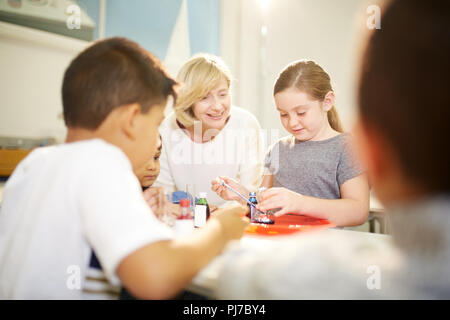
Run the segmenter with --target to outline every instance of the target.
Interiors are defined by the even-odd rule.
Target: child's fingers
[[[220,185],[221,182],[219,177],[216,178],[211,181],[211,184],[214,186]]]
[[[149,187],[151,188],[147,188],[144,192],[144,194],[155,195],[160,192],[160,189],[155,187]]]
[[[152,197],[152,198],[146,200],[148,201],[146,201],[149,206],[151,207],[156,206],[158,201],[157,201],[156,197]]]
[[[257,205],[257,208],[262,211],[272,210],[273,209],[278,208],[282,208],[284,204],[277,198],[272,198],[267,200],[266,200]]]
[[[145,192],[143,194],[144,199],[148,202],[148,199],[149,201],[152,197],[153,196],[149,196],[149,194]]]
[[[222,188],[220,188],[218,192],[218,193],[221,197],[225,197],[229,196],[229,195],[226,189]]]
[[[170,208],[170,213],[177,218],[181,215],[181,210],[180,205],[171,203],[169,204]]]
[[[213,191],[217,193],[221,193],[222,192],[224,188],[220,185],[213,185],[212,188]]]
[[[222,176],[218,176],[215,180],[214,178],[215,183],[219,185],[222,185],[222,181],[228,182],[226,181],[226,177]]]
[[[236,185],[236,182],[232,179],[228,177],[225,176],[221,176],[219,177],[229,185],[234,186]]]
[[[214,192],[220,196],[223,190],[222,189],[220,186],[216,185],[217,186],[212,186],[212,188],[211,188],[213,192]]]
[[[283,215],[289,212],[288,211],[286,208],[282,208],[282,209],[274,213],[275,217],[278,217]]]
[[[143,192],[144,197],[147,201],[148,200],[156,196],[159,192],[159,190],[155,188],[149,188]]]
[[[271,198],[279,194],[280,192],[280,188],[270,188],[262,192],[262,193],[260,197],[261,201],[262,202]]]

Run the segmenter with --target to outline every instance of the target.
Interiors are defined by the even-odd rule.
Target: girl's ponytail
[[[333,105],[331,109],[327,112],[328,121],[332,129],[338,132],[343,133],[344,131],[342,126],[341,121],[335,106]]]

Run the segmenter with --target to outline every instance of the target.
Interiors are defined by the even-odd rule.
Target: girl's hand
[[[222,180],[244,196],[248,195],[248,192],[243,186],[233,179],[228,177],[220,176],[219,177],[215,179],[211,182],[212,186],[211,189],[215,192],[222,198],[225,200],[230,200],[228,201],[234,200],[238,201],[243,204],[244,204],[244,202],[241,198],[224,186],[222,186]]]
[[[289,190],[285,188],[271,188],[264,191],[260,196],[260,201],[258,205],[257,204],[257,209],[264,212],[268,210],[272,210],[278,208],[282,208],[274,214],[276,216],[280,216],[287,213],[292,212],[301,212],[302,205],[303,201],[303,197],[302,195]]]

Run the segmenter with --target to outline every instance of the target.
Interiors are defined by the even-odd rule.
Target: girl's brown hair
[[[323,101],[328,92],[333,91],[329,75],[316,63],[314,61],[306,60],[300,60],[292,63],[282,70],[275,83],[274,90],[274,95],[289,88],[294,87],[301,91],[307,93],[312,98],[318,100]],[[332,106],[327,115],[331,128],[342,133],[343,129],[340,119],[335,106]]]

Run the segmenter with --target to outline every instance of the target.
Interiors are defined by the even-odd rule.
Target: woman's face
[[[221,130],[225,125],[230,112],[231,98],[227,81],[223,79],[219,84],[219,85],[210,91],[205,97],[193,104],[192,108],[194,115],[202,124],[204,130],[212,129]]]
[[[150,159],[146,164],[139,169],[135,170],[135,174],[137,177],[142,187],[148,187],[153,185],[157,178],[159,174],[160,170],[160,163],[159,158],[161,154],[162,146],[160,138],[158,138],[159,143],[159,147],[157,148],[156,152]]]

